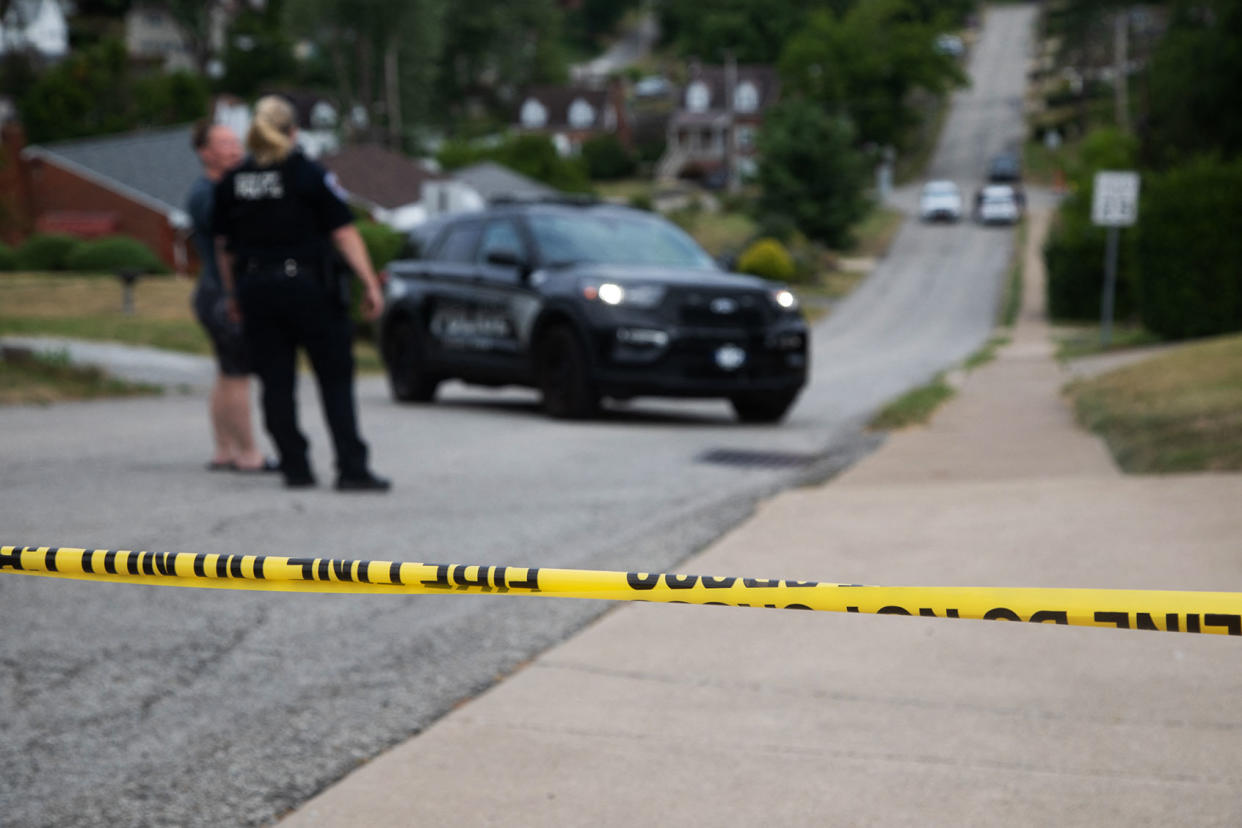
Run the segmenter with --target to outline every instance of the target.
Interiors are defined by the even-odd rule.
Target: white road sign
[[[1133,225],[1137,222],[1139,194],[1139,173],[1132,171],[1099,171],[1094,178],[1092,209],[1092,220],[1095,225],[1118,227]]]

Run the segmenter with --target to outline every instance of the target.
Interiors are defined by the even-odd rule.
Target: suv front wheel
[[[414,324],[404,318],[394,323],[388,339],[386,364],[391,392],[394,399],[404,402],[428,402],[433,400],[441,378],[426,373],[421,346]]]
[[[571,328],[562,324],[551,328],[540,338],[536,353],[536,374],[546,412],[553,417],[563,419],[584,419],[593,415],[598,411],[599,397],[590,376],[589,358],[579,338]]]

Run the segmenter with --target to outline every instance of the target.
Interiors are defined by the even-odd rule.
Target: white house
[[[68,51],[68,28],[63,7],[55,0],[15,0],[8,8],[7,12],[0,21],[0,54],[30,49],[47,58],[57,59],[65,56]]]

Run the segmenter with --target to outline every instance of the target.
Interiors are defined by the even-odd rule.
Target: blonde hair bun
[[[296,125],[294,109],[288,101],[280,96],[269,95],[261,98],[255,105],[253,118],[246,139],[247,148],[258,163],[265,166],[283,161],[292,152],[294,145],[293,133]]]

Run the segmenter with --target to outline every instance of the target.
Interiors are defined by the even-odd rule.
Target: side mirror
[[[497,249],[489,252],[486,257],[487,264],[503,267],[525,268],[526,264],[525,260],[517,251],[510,249]]]
[[[486,257],[487,264],[494,266],[516,269],[520,280],[524,282],[528,279],[531,269],[527,260],[515,250],[501,248],[489,252]]]

